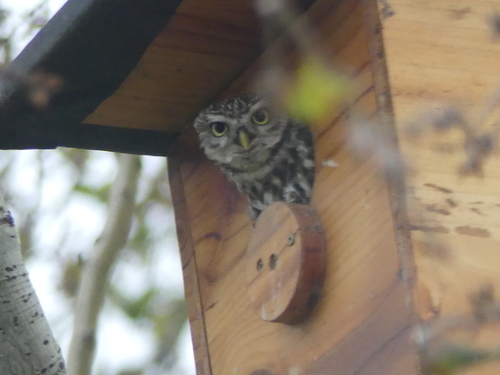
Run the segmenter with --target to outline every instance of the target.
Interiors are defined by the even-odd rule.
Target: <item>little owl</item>
[[[309,204],[315,172],[315,160],[313,136],[307,126],[290,117],[270,111],[263,99],[251,94],[246,94],[241,96],[213,104],[201,112],[194,122],[194,126],[199,135],[200,143],[207,157],[215,163],[236,185],[238,189],[248,197],[250,214],[254,221],[266,207],[275,202],[280,201],[290,203]]]

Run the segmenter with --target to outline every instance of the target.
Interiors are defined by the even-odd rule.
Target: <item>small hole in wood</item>
[[[276,268],[278,259],[278,255],[274,253],[269,257],[269,263],[271,270],[274,270]]]
[[[258,271],[261,271],[264,265],[263,261],[261,260],[263,259],[259,259],[256,264],[256,267]]]

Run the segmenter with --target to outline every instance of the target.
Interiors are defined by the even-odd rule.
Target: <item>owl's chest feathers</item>
[[[221,168],[237,186],[239,190],[248,196],[250,206],[259,211],[263,210],[267,206],[276,201],[283,201],[307,204],[310,198],[314,177],[314,152],[312,136],[308,129],[302,127],[294,130],[278,149],[271,153],[269,159],[258,168],[244,171],[228,168]]]

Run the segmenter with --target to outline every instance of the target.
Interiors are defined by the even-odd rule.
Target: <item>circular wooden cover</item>
[[[263,320],[291,324],[299,323],[307,316],[318,300],[325,275],[325,250],[326,246],[321,224],[314,209],[310,206],[277,202],[263,211],[257,220],[249,241],[246,257],[246,277],[249,296],[256,311]]]

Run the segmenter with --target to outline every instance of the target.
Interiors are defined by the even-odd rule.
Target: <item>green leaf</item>
[[[304,60],[296,72],[296,77],[294,85],[287,93],[285,101],[285,106],[288,112],[292,117],[310,124],[320,120],[339,105],[344,100],[347,90],[347,86],[345,80],[336,72],[326,66],[318,58],[310,57]]]
[[[440,350],[426,366],[431,374],[442,375],[451,375],[456,373],[456,371],[489,359],[489,353],[481,350],[474,349],[464,345],[450,344]]]

